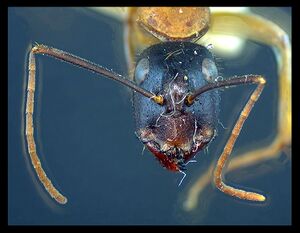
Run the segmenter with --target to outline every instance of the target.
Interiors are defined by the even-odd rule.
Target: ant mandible
[[[217,80],[218,72],[212,53],[205,47],[194,43],[209,30],[210,16],[209,8],[198,8],[140,8],[137,12],[137,24],[148,31],[161,40],[161,43],[154,44],[142,52],[137,59],[133,81],[89,61],[58,49],[39,44],[35,45],[31,50],[29,56],[26,110],[26,138],[31,161],[39,179],[49,193],[58,203],[65,204],[68,200],[53,185],[43,169],[37,154],[34,136],[34,127],[33,120],[36,67],[35,62],[35,54],[47,55],[91,71],[102,76],[112,79],[133,90],[133,100],[135,111],[136,133],[141,142],[149,149],[163,166],[171,171],[184,173],[186,166],[197,153],[208,145],[215,136],[215,131],[218,115],[220,96],[218,89],[245,84],[257,84],[256,88],[245,105],[234,127],[215,168],[214,181],[217,188],[226,194],[247,200],[256,201],[264,201],[265,197],[260,194],[237,189],[227,185],[222,180],[222,172],[244,123],[264,88],[266,81],[261,75],[250,75],[236,76],[221,81]],[[180,23],[185,24],[186,31],[179,33]],[[163,15],[167,15],[170,19],[176,19],[173,26],[172,22],[165,19]],[[164,28],[164,33],[160,32],[157,28]]]

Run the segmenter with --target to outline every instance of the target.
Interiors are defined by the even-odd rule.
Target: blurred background
[[[131,96],[127,90],[116,83],[84,70],[42,55],[37,56],[37,78],[35,106],[35,130],[37,150],[45,170],[52,182],[68,199],[68,203],[64,206],[57,205],[45,191],[37,179],[30,162],[25,143],[24,123],[27,57],[32,44],[36,42],[61,49],[87,59],[127,76],[123,39],[123,26],[121,21],[108,15],[85,8],[19,8],[9,8],[8,15],[8,202],[8,224],[31,224],[66,224],[70,225],[101,224],[151,224],[162,225],[187,224],[230,225],[291,224],[291,161],[284,154],[277,159],[249,168],[228,174],[227,179],[232,184],[262,192],[269,198],[265,204],[255,204],[234,199],[223,194],[210,186],[202,196],[197,208],[190,212],[184,211],[183,206],[187,191],[193,183],[220,154],[233,126],[234,122],[252,90],[253,86],[226,89],[222,94],[222,100],[218,136],[210,145],[208,151],[199,153],[196,158],[198,162],[189,164],[186,178],[182,185],[177,187],[182,175],[164,170],[148,151],[142,152],[143,146],[135,136],[132,110]],[[271,48],[245,40],[241,53],[227,57],[216,55],[221,76],[226,77],[245,74],[263,74],[269,82],[246,122],[234,150],[243,151],[263,144],[271,140],[275,133],[277,108],[277,69],[275,57]],[[291,8],[250,8],[250,10],[267,18],[278,24],[287,32],[291,33]]]

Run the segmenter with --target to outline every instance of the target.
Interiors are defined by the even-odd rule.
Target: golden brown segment
[[[229,195],[237,197],[243,199],[254,201],[265,201],[265,196],[255,193],[249,192],[231,187],[223,183],[222,178],[222,172],[225,165],[231,153],[236,140],[242,128],[245,121],[249,115],[255,103],[259,97],[264,87],[266,81],[263,77],[258,77],[256,81],[258,84],[257,88],[253,92],[241,113],[239,118],[236,123],[232,131],[232,133],[226,144],[224,149],[218,161],[214,174],[214,181],[217,188],[221,191]]]
[[[137,21],[140,25],[155,36],[161,40],[191,40],[200,37],[205,34],[209,27],[210,17],[210,13],[209,8],[203,7],[140,7],[137,11],[138,16]]]
[[[46,190],[58,203],[63,204],[67,203],[67,198],[62,195],[53,185],[51,181],[47,176],[42,166],[36,150],[36,146],[34,136],[34,124],[33,120],[34,106],[35,80],[35,69],[36,71],[34,54],[38,51],[37,47],[33,47],[31,51],[29,56],[28,77],[27,93],[26,108],[26,127],[25,131],[29,155],[33,166],[40,181],[43,185]]]
[[[128,10],[124,31],[124,43],[125,53],[127,60],[127,64],[130,78],[133,79],[134,63],[134,57],[146,48],[151,45],[165,41],[181,40],[184,41],[192,41],[197,39],[204,35],[208,29],[210,24],[210,13],[209,8],[203,7],[130,7]]]

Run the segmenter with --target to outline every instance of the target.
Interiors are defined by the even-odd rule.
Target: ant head
[[[219,94],[217,90],[213,90],[203,93],[194,101],[190,104],[187,104],[187,98],[193,90],[213,82],[218,74],[216,68],[212,55],[205,47],[189,42],[167,42],[151,46],[142,53],[137,61],[137,65],[135,71],[135,82],[140,86],[149,91],[157,96],[161,96],[163,100],[163,104],[158,104],[141,95],[135,93],[133,98],[137,128],[137,136],[157,158],[163,166],[172,171],[180,171],[184,170],[185,165],[193,156],[213,139],[215,132],[215,124],[218,112]]]
[[[208,7],[139,7],[137,11],[137,21],[140,26],[153,35],[159,39],[163,41],[191,41],[196,40],[203,36],[207,31],[209,27],[210,21],[210,12]]]

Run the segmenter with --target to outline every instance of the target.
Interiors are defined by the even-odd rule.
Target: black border
[[[13,6],[91,6],[95,6],[101,3],[102,6],[136,6],[146,3],[143,1],[131,1],[126,3],[125,1],[116,1],[112,2],[96,1],[87,0],[78,2],[78,1],[61,0],[41,1],[37,3],[34,1],[2,1],[0,2],[1,6],[1,10],[0,14],[1,18],[1,64],[1,100],[3,105],[2,109],[6,108],[8,112],[8,87],[7,79],[8,75],[8,64],[7,60],[8,54],[8,21],[8,7]],[[7,188],[6,192],[2,190],[0,193],[4,195],[1,199],[3,203],[1,206],[4,213],[1,217],[2,226],[3,226],[8,230],[23,230],[23,226],[8,226],[8,176],[7,139],[8,133],[7,114],[2,113],[1,115],[5,119],[1,119],[2,124],[6,124],[6,136],[1,141],[4,145],[0,148],[5,148],[6,156],[4,152],[1,157],[1,170],[4,174],[1,175],[1,186]],[[297,87],[297,79],[299,79],[297,65],[298,65],[297,58],[298,54],[296,48],[299,42],[296,32],[300,29],[295,28],[293,35],[293,41],[294,39],[292,55],[297,59],[293,59],[292,68],[297,67],[291,71],[294,77],[295,77],[292,84],[292,91],[293,95],[292,100],[293,115],[292,119],[297,119],[293,121],[292,134],[292,138],[296,138],[294,142],[298,142],[297,137],[299,126],[299,106],[295,105],[295,100],[300,98],[296,96],[299,91]],[[274,227],[266,226],[260,226],[263,231],[268,230],[280,230],[278,231],[294,230],[298,224],[295,219],[297,208],[297,188],[292,188],[292,226],[278,226]],[[243,5],[250,6],[268,6],[269,3],[250,1],[245,2],[241,0],[234,3],[232,1],[220,2],[219,0],[219,5],[213,0],[207,1],[202,0],[196,4],[224,6],[225,2],[229,6],[239,6]],[[285,6],[292,7],[292,22],[300,22],[295,19],[298,14],[298,9],[291,1],[277,2],[273,0],[272,2],[272,6]],[[192,5],[196,3],[192,1],[188,2],[182,2],[178,1],[174,2],[151,1],[151,5]],[[298,182],[296,177],[297,153],[294,154],[292,165],[292,181]],[[28,230],[32,230],[40,232],[46,230],[46,228],[25,226]],[[227,226],[223,229],[232,231],[235,230],[241,231],[240,227],[233,227]],[[242,229],[243,233],[245,230],[253,232],[256,226],[247,226]],[[82,226],[77,226],[73,229],[65,226],[63,230],[83,230]],[[184,226],[173,226],[171,230],[177,230],[182,231]],[[164,232],[172,226],[160,226]],[[186,226],[188,230],[193,230],[194,226]],[[217,226],[214,230],[221,230],[221,226]],[[92,227],[88,227],[88,230],[95,229],[99,229]],[[133,230],[133,228],[127,225],[126,228],[132,228],[129,230]],[[291,149],[296,150],[299,148],[295,147]],[[150,230],[154,230],[153,225]],[[53,226],[49,230],[53,231]],[[4,212],[5,208],[6,205],[6,212]],[[1,129],[5,128],[3,125]],[[121,230],[120,226],[117,227]]]

